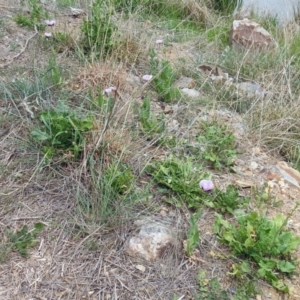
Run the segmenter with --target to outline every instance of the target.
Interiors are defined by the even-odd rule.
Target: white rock
[[[186,88],[182,88],[184,89],[181,89],[182,94],[183,94],[191,98],[197,98],[201,97],[201,93],[198,91],[194,89]]]
[[[149,219],[145,224],[141,225],[140,231],[136,235],[129,238],[126,243],[125,250],[130,256],[142,258],[148,261],[152,262],[157,260],[161,258],[165,252],[170,246],[175,245],[176,241],[173,234],[171,229],[164,225],[159,223],[155,223]]]
[[[264,95],[266,91],[258,84],[255,82],[241,82],[236,85],[237,91],[245,96],[250,97],[250,98],[253,97],[262,96]]]
[[[246,18],[242,20],[234,20],[232,26],[230,33],[230,42],[234,47],[239,49],[243,48],[250,49],[248,48],[263,49],[268,49],[272,48],[276,46],[276,42],[275,41],[268,31],[267,31],[259,24]]]

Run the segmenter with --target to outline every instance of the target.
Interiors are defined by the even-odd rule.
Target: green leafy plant
[[[81,29],[83,36],[82,44],[85,52],[89,54],[93,54],[97,58],[104,58],[110,54],[115,44],[114,36],[117,31],[117,27],[114,24],[112,20],[112,9],[106,5],[108,4],[103,0],[95,0],[92,5],[91,12],[89,16],[84,20]]]
[[[191,215],[189,225],[190,225],[189,228],[187,235],[187,241],[186,248],[185,250],[188,256],[191,256],[194,251],[196,246],[198,245],[200,236],[198,227],[197,222],[199,220],[201,213],[199,210],[197,213]]]
[[[36,29],[41,30],[45,29],[46,25],[45,26],[44,20],[48,18],[48,14],[44,11],[42,6],[38,4],[39,0],[30,0],[28,1],[30,9],[29,14],[30,15],[27,15],[17,14],[14,20],[18,25],[32,29],[36,27]]]
[[[202,157],[207,161],[215,168],[220,169],[223,167],[227,167],[232,166],[234,157],[235,159],[237,154],[235,144],[235,139],[232,133],[228,132],[227,127],[215,121],[210,122],[204,121],[202,124],[202,134],[198,135],[197,140],[200,143],[201,147],[205,149],[202,152]]]
[[[128,194],[131,190],[133,186],[133,181],[135,177],[132,172],[132,169],[128,166],[119,162],[115,162],[106,170],[104,175],[105,179],[105,181],[109,182],[113,192],[117,195],[122,196],[120,195]]]
[[[71,153],[71,157],[78,158],[83,149],[84,141],[84,133],[92,128],[93,124],[93,120],[91,117],[79,118],[72,112],[61,110],[49,110],[51,111],[44,112],[40,114],[40,120],[42,124],[41,128],[33,130],[31,134],[34,139],[42,144],[44,153],[47,160],[51,159],[52,156],[61,153],[68,155]]]
[[[14,232],[7,229],[5,229],[8,239],[7,243],[3,246],[0,247],[0,251],[1,255],[0,262],[4,262],[7,255],[10,251],[16,250],[23,256],[27,256],[28,254],[28,248],[34,247],[37,243],[38,242],[37,238],[37,234],[41,232],[44,228],[44,224],[40,223],[36,223],[31,231],[28,230],[28,226],[24,225],[21,230]]]
[[[186,203],[189,208],[199,208],[200,205],[206,197],[206,194],[199,188],[199,178],[207,176],[202,170],[202,166],[194,162],[191,158],[179,159],[171,155],[169,158],[161,162],[155,162],[148,167],[148,171],[152,174],[154,181],[160,184],[163,188],[161,192],[175,196],[175,198],[169,197],[165,198],[165,201],[180,206],[183,202]]]
[[[249,203],[250,199],[249,197],[241,197],[239,194],[238,189],[231,185],[227,186],[227,187],[225,192],[220,191],[222,190],[216,189],[213,191],[213,195],[208,197],[208,199],[205,203],[210,207],[219,209],[222,213],[226,212],[232,214],[233,214],[236,209],[247,207]]]
[[[219,282],[217,278],[213,278],[209,280],[207,278],[206,273],[204,270],[200,270],[200,271],[196,279],[199,287],[198,289],[199,291],[195,297],[195,299],[200,300],[204,299],[207,300],[228,300],[230,299],[226,291],[222,289]]]
[[[159,100],[166,102],[171,102],[175,100],[180,98],[180,92],[178,88],[172,86],[176,78],[176,74],[168,61],[164,60],[160,63],[156,55],[156,53],[152,48],[150,51],[150,69],[151,73],[154,77],[152,81],[153,85],[154,85],[155,89],[159,95]]]
[[[161,117],[159,121],[154,114],[151,114],[150,101],[149,97],[146,97],[143,102],[143,103],[140,107],[139,114],[140,126],[143,133],[148,136],[151,137],[156,134],[160,134],[164,132],[165,130],[165,124],[164,120],[163,115]]]
[[[291,258],[291,254],[295,251],[300,244],[300,237],[295,236],[293,232],[285,229],[288,219],[291,214],[286,217],[281,214],[277,215],[270,221],[264,214],[253,211],[248,213],[236,213],[236,218],[237,224],[234,225],[223,219],[221,215],[217,214],[217,218],[214,227],[214,231],[219,237],[220,241],[229,245],[233,250],[234,255],[250,259],[256,263],[258,268],[257,273],[260,277],[266,280],[279,290],[286,292],[289,291],[288,287],[280,278],[278,274],[289,274],[293,273],[296,267],[296,262]]]

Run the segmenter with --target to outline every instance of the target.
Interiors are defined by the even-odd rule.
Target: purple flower
[[[55,20],[45,20],[46,25],[49,26],[54,26],[56,22]]]
[[[142,80],[145,82],[151,81],[150,80],[154,77],[151,75],[144,75],[143,77],[142,75]]]
[[[214,190],[214,185],[212,181],[211,180],[203,179],[205,180],[201,180],[199,183],[200,188],[204,191],[207,192],[212,190],[213,188]]]
[[[44,35],[46,38],[49,38],[53,35],[51,33],[47,32],[45,32]]]
[[[157,39],[156,41],[156,45],[158,45],[163,44],[163,40],[161,39]]]

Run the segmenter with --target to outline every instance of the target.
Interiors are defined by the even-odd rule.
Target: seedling
[[[199,294],[196,295],[195,299],[200,300],[200,299],[211,300],[228,300],[230,299],[226,291],[222,289],[219,282],[217,278],[213,278],[209,280],[207,278],[206,273],[204,270],[200,270],[200,271],[196,279],[199,287]]]
[[[223,219],[221,215],[216,214],[217,218],[214,227],[214,231],[219,237],[220,241],[229,245],[233,250],[233,254],[245,258],[247,258],[255,262],[258,268],[257,275],[266,280],[277,289],[285,292],[289,292],[288,286],[280,279],[280,275],[290,274],[294,272],[296,267],[296,262],[291,258],[291,254],[295,251],[300,244],[300,237],[295,236],[293,232],[285,229],[288,220],[293,212],[286,217],[280,214],[269,220],[264,214],[253,211],[248,213],[237,212],[235,217],[238,224],[234,225]]]
[[[2,262],[5,260],[6,256],[9,252],[13,250],[17,250],[22,256],[27,256],[28,254],[28,248],[34,247],[38,242],[37,238],[37,234],[41,232],[44,227],[44,224],[40,223],[36,223],[33,230],[29,231],[27,225],[24,225],[20,231],[15,232],[9,231],[11,230],[5,229],[5,230],[8,237],[8,241],[6,245],[0,249],[1,255],[0,261]]]

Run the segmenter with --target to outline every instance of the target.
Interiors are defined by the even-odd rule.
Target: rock
[[[186,88],[182,88],[184,89],[181,89],[182,94],[191,98],[199,98],[201,95],[202,94],[198,91],[194,89]]]
[[[186,88],[190,88],[190,89],[195,87],[195,81],[191,78],[184,76],[182,76],[173,84],[180,89]]]
[[[260,96],[264,96],[265,92],[266,92],[260,85],[255,82],[251,81],[252,82],[243,82],[239,83],[236,85],[237,91],[238,93],[242,94],[242,95],[250,98]]]
[[[166,251],[168,249],[176,244],[176,240],[172,231],[169,227],[161,223],[155,222],[151,220],[147,219],[148,220],[138,221],[136,225],[142,224],[139,232],[135,235],[129,238],[126,242],[125,250],[130,256],[142,258],[148,261],[152,262],[156,261],[162,257]]]
[[[172,119],[168,121],[167,124],[167,129],[169,133],[174,133],[178,132],[180,125],[180,124],[176,119]]]
[[[259,24],[246,18],[242,20],[234,20],[233,23],[232,28],[230,32],[230,44],[232,45],[237,49],[241,49],[245,48],[247,49],[251,48],[260,49],[268,49],[272,48],[276,46],[276,42],[275,41],[268,31],[267,31]]]

